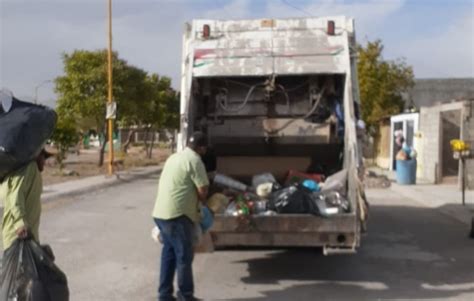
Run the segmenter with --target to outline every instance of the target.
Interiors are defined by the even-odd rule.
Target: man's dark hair
[[[207,147],[208,145],[208,143],[207,138],[205,134],[201,132],[194,132],[190,137],[188,141],[188,147],[192,148],[193,149],[200,147]]]

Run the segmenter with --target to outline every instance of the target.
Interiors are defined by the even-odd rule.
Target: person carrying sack
[[[29,235],[39,243],[39,229],[41,210],[41,203],[40,199],[43,187],[41,172],[43,171],[46,160],[53,155],[43,148],[35,160],[29,163],[24,167],[13,172],[4,178],[0,185],[0,198],[4,204],[4,211],[2,221],[2,226],[3,244],[4,252],[8,254],[8,250],[17,238],[25,238]]]

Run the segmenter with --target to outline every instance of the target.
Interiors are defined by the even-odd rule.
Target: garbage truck
[[[328,217],[311,214],[263,214],[246,216],[244,224],[242,217],[217,213],[210,232],[214,248],[235,247],[321,247],[325,254],[353,254],[360,245],[361,232],[365,229],[368,215],[362,180],[363,176],[358,123],[360,118],[354,19],[343,16],[279,19],[225,20],[198,19],[186,24],[183,39],[180,110],[180,131],[177,138],[177,150],[183,149],[189,136],[197,130],[206,133],[215,155],[217,172],[246,183],[256,174],[271,173],[281,184],[291,171],[319,175],[324,179],[343,170],[346,174],[343,185],[350,210]]]

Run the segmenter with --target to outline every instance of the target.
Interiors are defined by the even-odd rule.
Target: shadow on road
[[[372,206],[369,233],[362,241],[362,246],[357,254],[351,255],[325,257],[312,249],[295,249],[272,253],[266,257],[247,260],[249,276],[241,279],[247,285],[278,285],[279,289],[261,292],[265,297],[242,299],[238,300],[363,300],[386,299],[404,299],[455,298],[461,294],[474,294],[474,240],[468,240],[466,226],[448,218],[434,209],[399,206]]]

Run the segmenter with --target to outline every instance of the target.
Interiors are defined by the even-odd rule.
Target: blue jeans
[[[179,290],[178,295],[185,300],[193,297],[194,287],[192,270],[193,254],[193,242],[194,224],[187,216],[181,216],[172,220],[154,219],[156,224],[159,228],[163,244],[161,259],[160,278],[158,291],[159,295],[159,300],[173,300],[173,281],[176,270]]]

